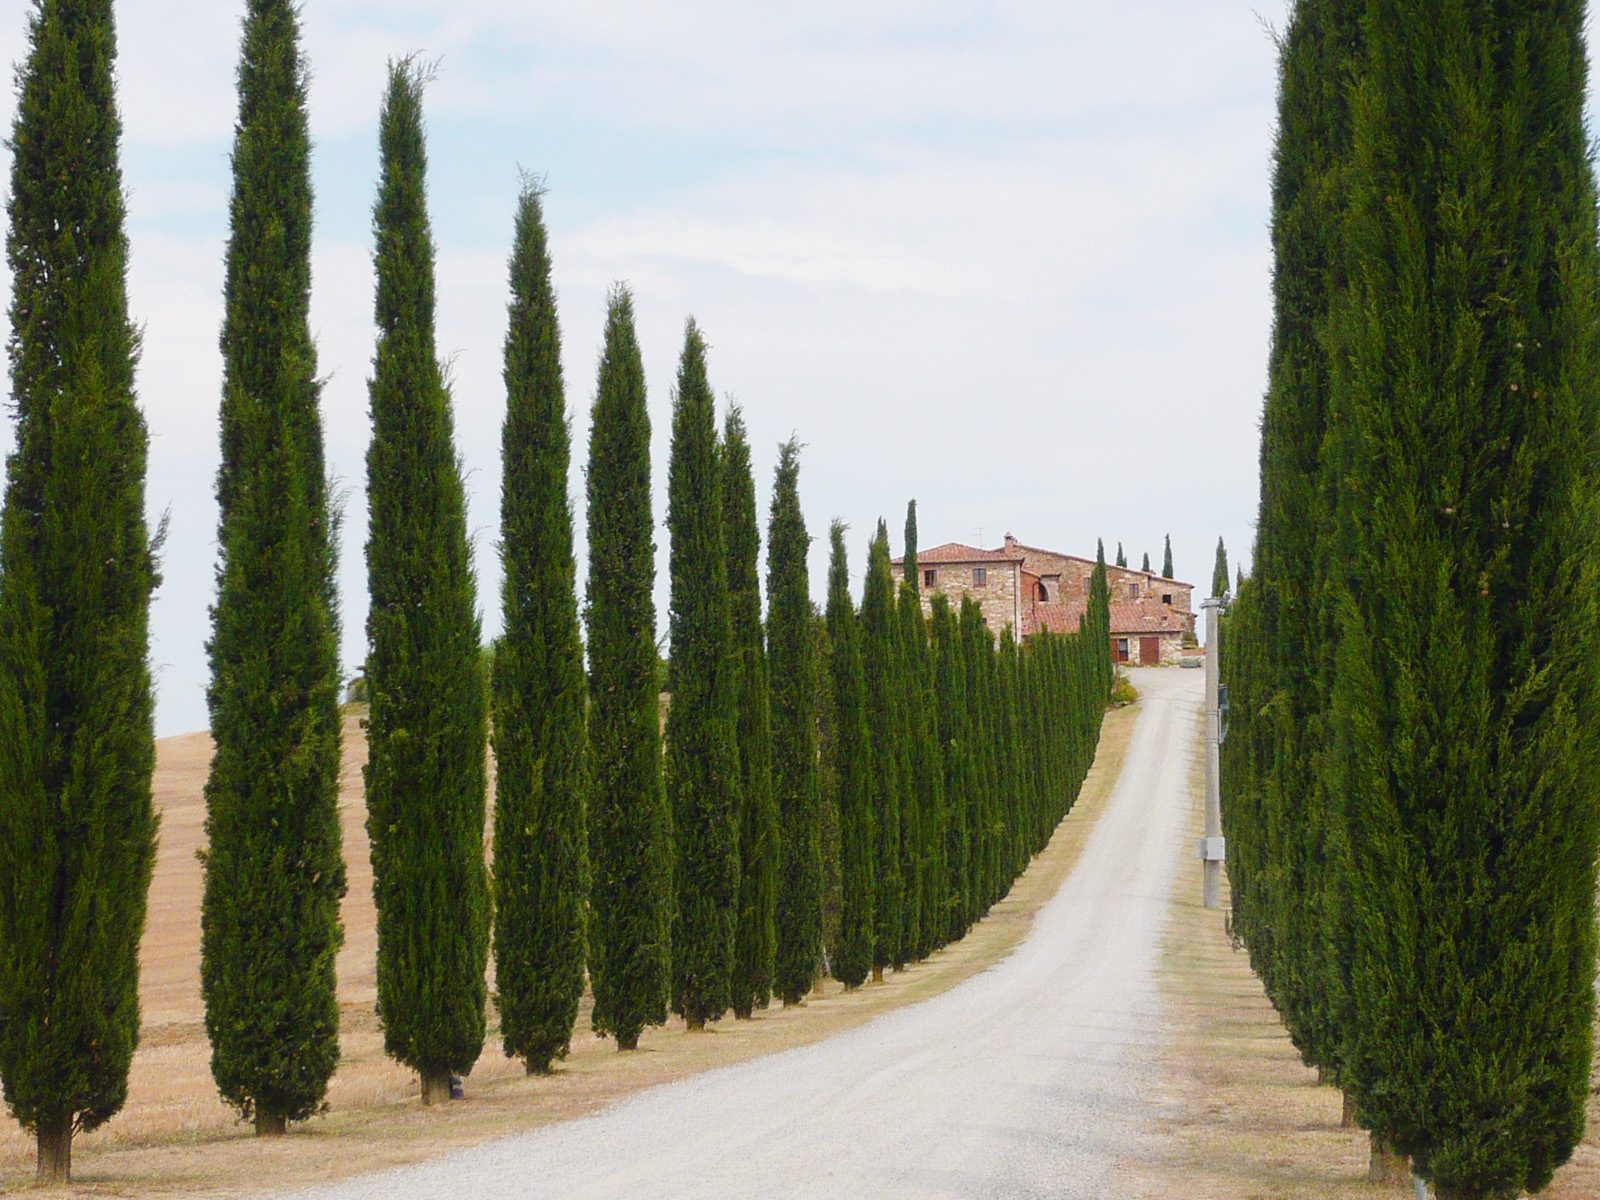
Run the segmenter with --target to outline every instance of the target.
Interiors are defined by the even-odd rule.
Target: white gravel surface
[[[1121,778],[1071,877],[1038,915],[1030,937],[1006,960],[945,994],[824,1042],[651,1089],[598,1114],[410,1167],[369,1175],[305,1195],[342,1200],[412,1197],[561,1198],[660,1197],[742,1200],[758,1197],[1107,1197],[1115,1164],[1137,1157],[1153,1105],[1149,1095],[1160,1016],[1154,973],[1167,902],[1183,839],[1195,732],[1202,699],[1201,673],[1151,669],[1133,674],[1144,701]]]

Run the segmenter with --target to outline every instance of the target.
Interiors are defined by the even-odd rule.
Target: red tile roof
[[[1110,604],[1110,633],[1114,636],[1166,633],[1182,633],[1188,630],[1187,614],[1157,601],[1145,600]],[[1022,635],[1026,637],[1045,629],[1053,633],[1070,633],[1078,631],[1081,619],[1088,606],[1086,597],[1057,602],[1024,605]]]
[[[948,543],[918,552],[918,565],[962,564],[992,562],[1023,562],[1023,555],[1010,553],[1004,549],[986,550],[958,543]],[[904,556],[898,556],[891,559],[894,565],[903,566]]]

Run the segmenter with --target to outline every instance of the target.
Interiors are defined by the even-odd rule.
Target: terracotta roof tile
[[[994,562],[1023,562],[1023,555],[1010,553],[1004,549],[986,550],[958,543],[948,543],[919,551],[917,558],[919,567],[923,565],[937,565]],[[898,556],[891,559],[892,565],[903,566],[904,556]]]

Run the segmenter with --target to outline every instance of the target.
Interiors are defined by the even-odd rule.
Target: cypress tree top
[[[1212,596],[1221,598],[1228,595],[1230,588],[1227,555],[1223,539],[1219,537],[1217,546],[1212,583]]]
[[[1170,534],[1165,537],[1164,559],[1161,577],[1169,579],[1174,578],[1174,570]]]

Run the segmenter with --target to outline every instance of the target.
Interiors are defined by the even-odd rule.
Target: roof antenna
[[[980,526],[977,531],[978,535],[978,544],[979,548],[983,548],[985,539],[984,537],[985,527]]]

